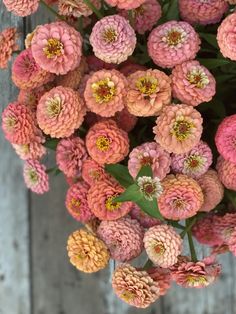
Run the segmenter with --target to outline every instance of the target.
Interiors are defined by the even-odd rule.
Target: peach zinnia
[[[7,28],[0,32],[0,69],[4,69],[7,68],[7,64],[11,57],[14,51],[17,51],[19,48],[17,44],[16,45],[17,33],[17,29],[12,27],[13,28]]]

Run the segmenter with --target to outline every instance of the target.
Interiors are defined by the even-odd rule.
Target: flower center
[[[196,86],[196,87],[201,89],[206,87],[209,83],[209,81],[208,77],[202,69],[194,69],[188,73],[187,76],[187,80],[192,84]]]
[[[174,199],[172,204],[174,208],[179,210],[179,209],[181,210],[185,208],[185,201],[181,199]]]
[[[187,282],[190,286],[194,286],[207,285],[207,279],[203,276],[194,276],[190,275],[188,276],[187,277]]]
[[[100,177],[100,172],[97,170],[93,170],[89,171],[89,173],[90,177],[94,179],[94,180],[98,180]]]
[[[30,151],[29,144],[23,144],[22,146],[21,144],[21,149],[24,154],[30,153],[28,152]]]
[[[124,290],[121,295],[120,294],[121,299],[126,300],[124,301],[128,302],[134,299],[135,298],[135,294],[133,292],[126,290]]]
[[[108,151],[110,147],[110,142],[109,138],[108,138],[105,136],[99,136],[96,141],[96,145],[97,149],[103,152]]]
[[[170,47],[176,46],[184,42],[186,37],[186,34],[183,29],[176,27],[173,28],[167,31],[167,33],[162,39],[162,41],[166,42]]]
[[[28,173],[29,178],[31,182],[32,183],[34,184],[38,182],[38,175],[35,169],[30,169]]]
[[[143,166],[147,165],[151,166],[153,161],[151,157],[149,156],[142,156],[141,160],[140,161],[141,166]]]
[[[72,211],[75,210],[76,210],[77,214],[78,212],[78,208],[80,207],[81,203],[82,202],[78,199],[72,198],[70,202],[69,207]]]
[[[117,37],[117,33],[113,28],[109,28],[105,30],[102,36],[105,42],[108,43],[112,43],[116,41]]]
[[[165,248],[162,242],[157,242],[154,247],[154,250],[157,255],[163,255],[165,252]]]
[[[17,122],[17,119],[15,117],[9,116],[6,118],[5,124],[7,129],[10,131],[13,129],[14,129],[15,126]]]
[[[148,77],[143,77],[139,78],[136,82],[136,88],[145,96],[149,96],[155,93],[156,93],[158,85],[158,80],[156,78],[150,77],[146,76]]]
[[[194,127],[193,123],[190,122],[182,119],[180,120],[176,120],[174,124],[171,132],[177,139],[181,141],[187,139],[192,132],[193,127]]]
[[[115,197],[116,199],[117,195],[113,195],[113,196],[108,197],[105,204],[107,210],[112,211],[116,210],[120,208],[121,204],[120,202],[115,202],[113,201]]]
[[[49,38],[51,39],[48,39],[46,47],[43,48],[44,53],[47,57],[48,58],[53,58],[62,55],[63,49],[63,45],[58,39],[54,38]]]
[[[188,157],[184,162],[184,169],[187,170],[195,170],[195,171],[200,169],[203,166],[204,162],[204,158],[198,155],[192,155]]]
[[[151,183],[146,183],[145,185],[144,183],[143,189],[144,193],[151,195],[151,194],[155,193],[156,189],[155,185]]]
[[[55,117],[59,115],[61,111],[61,100],[59,96],[57,96],[54,98],[49,99],[46,103],[47,107],[47,114],[51,117]]]
[[[93,95],[98,103],[108,102],[113,98],[116,93],[116,88],[114,82],[112,81],[108,78],[106,78],[106,79],[98,81],[97,83],[93,83],[92,85]]]
[[[142,5],[140,6],[134,10],[134,15],[137,16],[143,16],[145,12],[145,10],[143,6]]]

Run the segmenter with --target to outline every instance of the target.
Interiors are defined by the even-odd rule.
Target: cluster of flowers
[[[181,21],[173,20],[160,23],[163,7],[155,0],[108,0],[100,12],[102,4],[100,0],[60,0],[56,1],[22,0],[2,0],[8,10],[19,16],[30,15],[36,11],[40,1],[46,6],[57,5],[60,20],[39,26],[26,37],[24,50],[15,58],[12,68],[12,80],[20,90],[17,100],[6,107],[2,115],[2,128],[6,138],[12,145],[18,155],[25,161],[23,173],[26,185],[34,192],[41,194],[49,191],[49,178],[47,168],[41,161],[46,152],[47,143],[52,140],[57,142],[56,161],[58,169],[64,174],[69,185],[65,203],[70,215],[85,226],[69,236],[67,249],[70,261],[79,270],[89,273],[96,272],[107,266],[110,258],[120,263],[112,275],[112,285],[115,292],[122,300],[134,306],[145,308],[167,292],[173,281],[184,287],[195,288],[206,287],[217,278],[221,270],[216,258],[219,253],[230,251],[236,256],[236,211],[221,214],[217,209],[224,196],[224,187],[236,192],[236,115],[225,117],[218,127],[215,138],[215,144],[220,155],[214,168],[212,147],[203,139],[203,118],[196,107],[203,103],[210,102],[216,93],[216,81],[212,73],[195,58],[201,47],[200,37],[194,28],[195,23],[204,25],[221,22],[225,14],[229,13],[218,28],[217,41],[223,56],[235,60],[236,13],[231,13],[229,4],[224,0],[201,1],[193,0],[178,0]],[[14,51],[18,50],[16,29],[10,28],[0,33],[0,67],[5,68]],[[118,198],[127,195],[129,188],[119,181],[119,173],[113,177],[106,166],[121,163],[127,166],[129,174],[121,180],[132,180],[137,193],[123,201]],[[135,57],[135,50],[140,44],[137,39],[148,31],[147,50],[149,61],[141,66]],[[134,145],[130,142],[133,135],[138,138],[138,122],[143,120],[147,129],[155,123],[151,137]],[[192,232],[199,243],[212,247],[211,255],[197,261],[191,238]],[[144,267],[136,268],[128,263],[145,251],[150,261]],[[84,44],[81,30],[77,31],[78,19],[86,29],[87,25],[93,30]],[[183,239],[186,234],[190,240],[191,258],[183,253]],[[116,14],[103,17],[101,12],[109,12],[111,6],[117,8]],[[145,210],[148,204],[158,204],[153,212],[149,215]],[[143,168],[151,169],[152,175],[139,175]],[[144,205],[136,205],[141,196]],[[178,221],[186,220],[186,227]]]

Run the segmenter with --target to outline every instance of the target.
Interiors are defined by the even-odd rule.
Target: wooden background
[[[133,314],[137,313],[158,314],[236,314],[235,282],[236,278],[236,262],[231,255],[222,256],[223,274],[218,282],[209,288],[197,290],[184,289],[174,286],[168,294],[147,310],[140,310],[126,306],[113,295],[110,284],[110,268],[93,275],[86,275],[77,271],[69,264],[65,248],[68,235],[80,226],[67,214],[64,205],[64,199],[67,187],[61,175],[51,179],[51,191],[43,196],[33,195],[26,190],[22,177],[22,164],[10,146],[10,144],[5,141],[1,130],[0,135],[0,255],[0,314]],[[0,0],[0,31],[9,26],[16,26],[21,33],[22,43],[24,35],[32,30],[35,25],[45,22],[49,19],[48,15],[43,14],[41,10],[32,16],[25,19],[17,18],[5,11],[4,6]],[[14,100],[18,92],[11,81],[10,70],[0,71],[0,100],[1,112],[8,103]]]

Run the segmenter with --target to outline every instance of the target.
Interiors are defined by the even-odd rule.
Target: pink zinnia
[[[145,228],[149,228],[154,226],[157,225],[161,224],[161,220],[158,219],[150,216],[141,210],[138,205],[134,204],[133,204],[132,208],[129,214],[130,214],[131,217],[139,221],[140,224]]]
[[[232,213],[227,213],[223,216],[216,216],[215,214],[214,221],[214,226],[216,231],[222,242],[221,245],[224,244],[228,245],[229,242],[231,237],[235,230],[236,226],[236,213],[234,212]]]
[[[164,268],[168,268],[173,265],[177,262],[177,258],[180,254],[182,250],[182,240],[180,236],[176,232],[173,227],[166,225],[160,225],[149,228],[149,230],[145,232],[144,239],[144,246],[146,251],[149,258],[154,264]]]
[[[16,45],[16,40],[18,36],[17,33],[17,29],[12,27],[11,28],[7,28],[0,32],[0,69],[4,69],[7,68],[8,61],[11,59],[13,52],[18,50],[19,48],[17,44]]]
[[[132,74],[128,78],[128,89],[126,103],[127,108],[132,115],[145,117],[146,116],[154,116],[159,115],[162,109],[166,106],[170,104],[171,100],[171,81],[169,77],[163,72],[158,70],[152,70],[150,69],[146,71],[138,71]]]
[[[155,139],[164,149],[170,153],[181,154],[189,152],[193,147],[197,145],[200,140],[202,134],[203,128],[202,126],[203,120],[200,113],[192,107],[184,104],[174,105],[174,104],[164,108],[161,114],[156,121],[156,125],[153,130],[156,135]]]
[[[37,106],[40,99],[46,91],[46,88],[43,86],[40,87],[35,89],[21,89],[18,95],[18,99],[17,97],[18,102],[28,107],[32,112],[36,112]]]
[[[145,66],[138,64],[131,62],[133,61],[128,60],[123,63],[122,63],[120,68],[119,69],[120,72],[127,77],[132,74],[138,71],[145,71],[148,69]]]
[[[103,166],[100,165],[95,161],[90,158],[89,158],[82,162],[82,178],[91,186],[95,184],[96,182],[100,182],[107,178],[108,176],[105,171]]]
[[[37,27],[33,38],[31,47],[33,56],[38,65],[45,70],[57,74],[65,74],[70,71],[76,68],[79,64],[81,59],[82,53],[82,39],[80,33],[75,30],[75,29],[64,22],[54,22],[49,24],[45,24]]]
[[[48,92],[44,94],[41,98],[37,107],[37,119],[39,126],[45,134],[58,138],[68,137],[74,133],[75,129],[79,128],[83,121],[86,109],[82,100],[79,95],[79,93],[69,88],[59,86],[52,89]]]
[[[201,42],[198,35],[192,26],[186,22],[178,21],[170,21],[156,27],[149,36],[148,41],[148,52],[153,61],[159,66],[166,68],[171,68],[188,60],[194,59],[196,55],[200,48],[200,44]]]
[[[46,153],[46,149],[42,144],[42,143],[38,141],[34,141],[27,144],[23,144],[19,145],[20,144],[12,144],[12,145],[16,152],[22,160],[35,159],[39,159],[43,157]]]
[[[84,141],[79,137],[73,137],[69,138],[61,139],[57,146],[56,153],[56,160],[58,167],[66,176],[71,177],[77,177],[81,175],[82,166],[83,162],[87,159],[88,156],[86,150]]]
[[[220,181],[216,171],[211,169],[204,174],[199,178],[197,180],[201,188],[204,195],[204,202],[200,210],[200,211],[204,211],[207,212],[213,209],[222,201],[224,194],[224,188]]]
[[[17,144],[21,145],[30,143],[36,139],[36,133],[38,132],[33,114],[27,107],[16,102],[14,103],[10,103],[4,110],[2,114],[2,125],[3,131],[7,140],[13,144]]]
[[[224,159],[236,164],[236,114],[235,114],[225,118],[220,124],[217,131],[215,138],[215,142],[217,147],[218,152],[222,155]]]
[[[218,43],[221,52],[225,58],[230,58],[230,59],[235,61],[236,59],[236,43],[235,39],[236,33],[236,13],[232,13],[225,18],[221,24],[218,29],[217,38]]]
[[[22,51],[16,58],[13,64],[12,69],[12,79],[16,86],[21,89],[34,89],[39,87],[53,80],[54,76],[46,70],[42,69],[36,62],[34,59],[30,48],[27,49]]]
[[[175,176],[173,175],[168,175],[162,182],[164,190],[160,196],[158,202],[159,208],[161,213],[166,219],[175,220],[187,219],[195,215],[199,211],[203,204],[204,199],[202,191],[198,183],[193,179],[185,175],[180,174]]]
[[[95,56],[104,61],[108,63],[112,63],[119,64],[127,59],[131,55],[132,55],[135,48],[137,39],[134,30],[126,19],[119,15],[113,15],[109,16],[106,16],[96,23],[92,30],[90,37],[90,42],[93,48]]]
[[[138,7],[143,4],[146,0],[104,0],[111,6],[116,6],[120,9],[122,9],[129,10],[134,9]]]
[[[144,3],[139,6],[134,10],[132,12],[134,20],[134,28],[139,34],[143,34],[147,31],[150,31],[160,18],[162,13],[161,7],[158,1],[156,0],[146,0]],[[123,10],[119,13],[123,16],[128,19],[128,12],[127,10]]]
[[[189,105],[196,106],[203,102],[207,102],[211,101],[216,92],[216,82],[213,76],[206,67],[202,66],[198,61],[194,60],[195,61],[187,61],[181,64],[176,66],[172,71],[172,75],[171,76],[172,80],[172,84],[173,96],[179,99],[180,101]]]
[[[220,180],[227,189],[230,189],[236,191],[236,164],[229,161],[222,159],[224,158],[220,156],[217,161],[216,169]]]
[[[90,186],[86,183],[82,181],[79,182],[72,185],[71,185],[67,192],[65,205],[68,211],[73,218],[83,223],[87,223],[89,221],[94,218],[94,216],[88,205],[87,198],[88,191]]]
[[[129,141],[128,136],[126,132],[118,128],[117,124],[112,120],[102,121],[97,123],[92,127],[89,130],[86,137],[86,147],[90,156],[98,163],[102,165],[107,163],[108,164],[117,163],[121,161],[128,155],[129,149]]]
[[[167,269],[166,269],[159,267],[154,267],[147,270],[147,271],[149,275],[154,281],[158,283],[160,290],[160,295],[162,296],[166,294],[167,292],[171,287],[171,278],[170,271]]]
[[[93,13],[93,11],[85,4],[83,0],[58,0],[58,4],[59,14],[66,16],[71,16],[79,18],[79,17],[84,16],[86,17],[92,15]],[[98,9],[100,9],[101,5],[101,0],[90,0],[93,5]]]
[[[131,152],[129,156],[128,167],[130,174],[135,178],[142,166],[149,165],[152,167],[153,175],[161,180],[165,178],[170,171],[170,163],[171,161],[169,153],[164,150],[160,145],[154,142],[148,142],[134,148]]]
[[[39,0],[3,0],[3,2],[5,5],[8,11],[10,11],[16,15],[19,16],[24,17],[32,14],[37,11],[39,4]]]
[[[90,55],[86,57],[86,59],[88,66],[88,72],[94,72],[105,69],[108,70],[116,69],[117,68],[117,64],[107,63],[98,58],[94,55]]]
[[[30,159],[25,162],[24,167],[23,173],[26,186],[34,192],[38,194],[42,194],[49,191],[49,178],[47,173],[46,172],[46,167],[37,160]]]
[[[129,261],[136,257],[140,255],[143,249],[143,238],[144,234],[143,229],[138,222],[139,221],[129,218],[123,218],[113,221],[102,221],[98,228],[97,233],[101,239],[107,246],[113,259],[120,262],[124,262]]]
[[[105,180],[101,182],[98,182],[91,187],[88,193],[88,203],[90,208],[96,217],[102,220],[116,220],[128,214],[132,207],[132,202],[126,202],[122,203],[113,201],[116,197],[124,192],[124,188],[117,183],[113,181],[109,180]]]
[[[212,0],[208,1],[196,0],[179,0],[179,8],[181,17],[183,20],[188,22],[192,24],[198,23],[199,24],[205,25],[210,24],[214,24],[219,22],[228,8],[228,6],[225,0]]]
[[[172,154],[171,159],[171,166],[172,170],[176,173],[181,173],[189,176],[195,178],[197,178],[204,174],[209,168],[212,163],[213,159],[212,153],[210,148],[206,142],[200,141],[197,145],[192,148],[188,153],[182,154]]]
[[[87,82],[84,94],[84,98],[87,106],[91,111],[104,117],[110,117],[114,116],[116,112],[121,111],[124,107],[125,99],[126,95],[127,83],[126,78],[119,72],[115,70],[100,70],[100,71],[93,73]]]
[[[116,122],[118,126],[118,127],[127,132],[133,131],[132,130],[135,126],[138,120],[138,118],[130,113],[127,109],[126,106],[122,111],[118,112],[115,114],[114,119]]]

